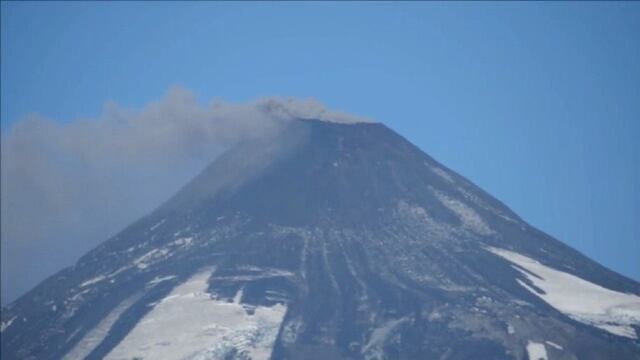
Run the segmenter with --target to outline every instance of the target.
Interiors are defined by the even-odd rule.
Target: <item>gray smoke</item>
[[[95,119],[84,119],[61,123],[33,115],[18,121],[2,138],[1,256],[2,304],[11,301],[62,267],[70,265],[81,255],[163,202],[228,147],[239,141],[259,136],[275,135],[286,121],[296,118],[314,119],[344,123],[362,122],[367,120],[342,112],[328,110],[318,101],[274,97],[243,103],[215,101],[202,106],[188,90],[175,87],[162,99],[147,105],[141,110],[125,109],[111,102],[105,105],[103,114]]]

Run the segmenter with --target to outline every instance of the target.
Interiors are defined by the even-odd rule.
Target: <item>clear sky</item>
[[[213,98],[242,101],[273,95],[317,98],[328,106],[376,119],[399,132],[436,159],[465,176],[507,204],[530,223],[611,268],[633,278],[640,280],[640,17],[640,2],[494,3],[287,3],[135,3],[115,2],[33,3],[1,2],[1,128],[5,134],[26,115],[34,112],[61,122],[98,116],[108,100],[137,109],[162,96],[176,84],[191,90],[203,101]]]

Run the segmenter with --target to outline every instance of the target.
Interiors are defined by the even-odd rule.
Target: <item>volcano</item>
[[[243,142],[226,152],[164,204],[80,258],[76,264],[57,273],[2,310],[2,359],[478,359],[640,359],[640,284],[602,266],[568,246],[529,225],[504,204],[444,166],[381,123],[338,123],[308,119],[290,120],[277,136]]]

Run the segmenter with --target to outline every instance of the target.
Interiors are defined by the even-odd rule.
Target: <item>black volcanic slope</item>
[[[114,358],[279,359],[640,359],[640,284],[612,272],[524,222],[505,205],[439,163],[380,123],[341,124],[297,119],[274,139],[246,142],[224,154],[156,211],[141,219],[81,258],[76,265],[58,272],[2,311],[2,359]]]

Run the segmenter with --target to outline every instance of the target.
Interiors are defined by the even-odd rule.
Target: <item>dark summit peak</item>
[[[172,198],[163,208],[194,211],[207,211],[221,216],[236,212],[243,212],[252,219],[281,224],[309,224],[321,221],[357,224],[365,222],[376,222],[397,207],[399,201],[425,205],[440,204],[439,198],[444,200],[456,181],[461,189],[466,188],[480,193],[480,197],[491,202],[491,207],[518,218],[501,204],[487,196],[464,179],[445,168],[399,135],[380,123],[343,124],[316,120],[298,120],[291,123],[274,137],[258,139],[240,144],[223,155]],[[435,213],[444,217],[449,211],[439,208]]]

